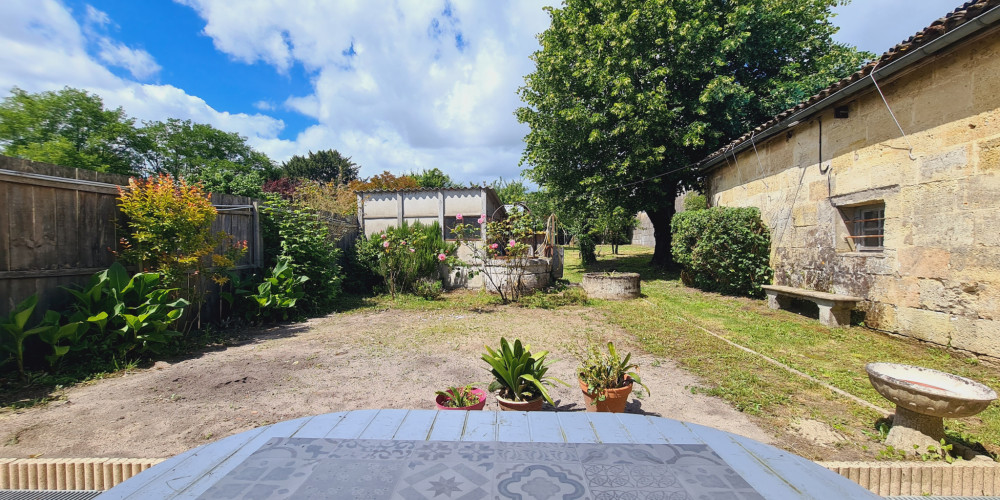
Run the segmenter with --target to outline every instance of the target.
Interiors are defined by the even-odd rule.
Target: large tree
[[[449,188],[460,187],[460,185],[454,182],[449,175],[438,168],[433,168],[429,169],[425,169],[419,172],[412,172],[408,175],[415,179],[420,188]]]
[[[283,164],[284,175],[291,178],[302,178],[326,183],[333,182],[340,184],[346,184],[358,179],[359,166],[351,161],[351,157],[344,157],[336,150],[323,150],[315,152],[309,151],[307,156],[295,155]]]
[[[106,110],[100,96],[68,87],[61,90],[33,93],[14,87],[10,95],[0,102],[0,152],[6,155],[72,167],[123,174],[133,174],[133,164],[138,164],[141,152],[148,147],[142,137],[136,133],[133,119],[127,117],[121,108]]]
[[[543,48],[532,55],[537,67],[518,92],[526,106],[517,110],[517,118],[530,126],[523,161],[530,167],[526,174],[579,214],[593,212],[598,207],[623,207],[630,211],[646,210],[653,224],[656,240],[654,264],[671,265],[669,224],[674,212],[674,199],[680,188],[695,185],[698,176],[693,164],[721,145],[726,138],[737,136],[857,68],[869,56],[831,40],[836,28],[830,21],[831,9],[839,0],[565,0],[563,8],[548,8],[552,25],[538,37]]]

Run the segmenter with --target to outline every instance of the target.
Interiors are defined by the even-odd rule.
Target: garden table
[[[880,498],[853,482],[801,457],[744,437],[699,425],[646,415],[573,412],[481,412],[383,409],[340,412],[296,419],[254,429],[179,454],[103,493],[98,499],[205,498],[432,498],[445,499],[512,498],[541,500],[547,498],[650,498],[817,499]]]

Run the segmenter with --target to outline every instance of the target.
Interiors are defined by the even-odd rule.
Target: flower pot
[[[590,394],[586,383],[579,379],[578,380],[583,393],[587,412],[602,412],[623,413],[627,402],[628,397],[632,390],[632,379],[626,376],[626,386],[619,388],[605,390],[605,401],[594,401],[598,399],[599,395]]]
[[[501,409],[505,411],[537,411],[541,409],[544,400],[541,396],[529,401],[514,401],[505,399],[498,396],[496,398]]]
[[[463,410],[472,411],[481,410],[484,408],[486,401],[486,394],[484,390],[476,388],[474,388],[470,391],[479,398],[479,402],[473,405],[464,407],[449,407],[444,405],[446,399],[446,395],[437,395],[435,400],[437,409],[440,410]]]

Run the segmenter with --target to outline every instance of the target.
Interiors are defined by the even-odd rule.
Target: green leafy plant
[[[440,227],[436,222],[428,225],[417,222],[413,224],[405,223],[400,227],[391,227],[364,240],[358,246],[358,256],[365,259],[373,273],[381,277],[386,290],[394,297],[399,293],[410,290],[426,298],[436,298],[440,293],[439,267],[441,263],[453,265],[458,262],[454,256],[457,249],[457,244],[445,242],[442,236]],[[438,281],[438,288],[431,285],[433,281]]]
[[[160,274],[155,272],[141,272],[130,277],[122,265],[116,261],[109,269],[95,274],[87,285],[80,289],[66,289],[75,297],[69,321],[90,325],[70,347],[70,351],[85,351],[90,355],[101,357],[115,355],[122,358],[145,352],[159,353],[181,333],[172,328],[182,316],[185,308],[190,304],[188,300],[171,296],[176,289],[166,287]]]
[[[543,351],[537,354],[532,354],[529,346],[523,345],[519,339],[515,339],[513,346],[505,338],[501,338],[500,347],[497,351],[485,345],[486,351],[481,358],[490,365],[491,371],[495,379],[489,386],[489,391],[499,391],[499,395],[506,399],[516,401],[529,401],[541,396],[550,404],[554,404],[546,388],[556,382],[567,385],[564,381],[546,375],[549,367],[546,361],[547,351]]]
[[[443,286],[440,280],[436,280],[428,278],[419,278],[413,285],[413,290],[415,294],[427,300],[435,300],[439,298],[443,291]]]
[[[761,285],[770,283],[774,270],[769,266],[770,248],[770,231],[761,219],[759,209],[752,207],[744,208],[714,207],[709,209],[677,213],[672,220],[672,249],[674,260],[684,268],[681,276],[685,284],[705,290],[734,295],[763,296]]]
[[[606,399],[605,390],[614,389],[625,387],[633,382],[639,384],[649,393],[649,388],[642,383],[637,371],[638,365],[630,362],[631,354],[627,354],[621,359],[612,341],[607,343],[607,353],[602,352],[595,346],[591,346],[588,351],[588,356],[581,364],[577,372],[578,376],[583,383],[587,385],[587,393],[597,396],[592,404]]]
[[[225,233],[210,230],[218,212],[210,200],[210,195],[198,184],[189,184],[183,178],[176,180],[165,174],[145,180],[130,179],[128,189],[119,189],[119,206],[126,217],[129,236],[121,240],[121,255],[124,260],[138,265],[144,271],[160,272],[163,283],[173,288],[173,295],[183,297],[196,304],[198,313],[205,296],[207,283],[203,278],[208,277],[220,282],[225,279],[221,273],[208,271],[231,267],[246,251],[247,241],[232,244]],[[214,251],[224,243],[226,250],[220,254]]]
[[[296,307],[307,312],[316,313],[325,311],[334,305],[341,292],[341,282],[340,253],[326,223],[318,212],[308,207],[287,201],[275,194],[269,194],[263,210],[262,229],[264,242],[265,260],[275,267],[280,258],[291,258],[289,266],[295,275],[308,277],[308,282],[303,284],[305,295],[296,303]]]
[[[264,318],[278,317],[282,320],[288,319],[288,314],[295,306],[297,301],[306,295],[302,286],[309,280],[308,276],[296,276],[291,266],[292,262],[289,257],[281,257],[276,265],[257,287],[257,292],[248,295],[256,304],[258,308],[258,316]]]
[[[475,273],[483,276],[484,284],[488,290],[498,293],[504,303],[519,301],[527,290],[523,280],[531,257],[530,246],[525,242],[528,237],[534,234],[534,221],[526,210],[514,210],[504,218],[489,220],[485,214],[481,215],[477,221],[478,225],[464,222],[457,224],[452,230],[452,235],[471,250],[472,263],[477,269]],[[480,228],[484,223],[486,227],[486,240],[482,242]],[[503,266],[503,272],[495,272],[495,266]]]
[[[436,395],[444,396],[443,406],[451,408],[462,408],[477,405],[480,401],[479,396],[473,392],[474,384],[470,384],[460,387],[453,386],[444,391],[436,391]]]
[[[0,319],[0,347],[8,353],[8,359],[12,358],[16,363],[18,372],[23,378],[25,374],[24,364],[25,342],[28,338],[37,335],[48,328],[44,325],[32,328],[27,328],[28,321],[33,313],[38,301],[37,294],[32,296],[18,304],[9,314],[7,318]]]

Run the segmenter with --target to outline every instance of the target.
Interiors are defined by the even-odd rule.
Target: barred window
[[[878,203],[854,207],[852,220],[847,221],[850,234],[848,238],[852,240],[857,251],[883,251],[884,233],[885,207],[884,203]]]

